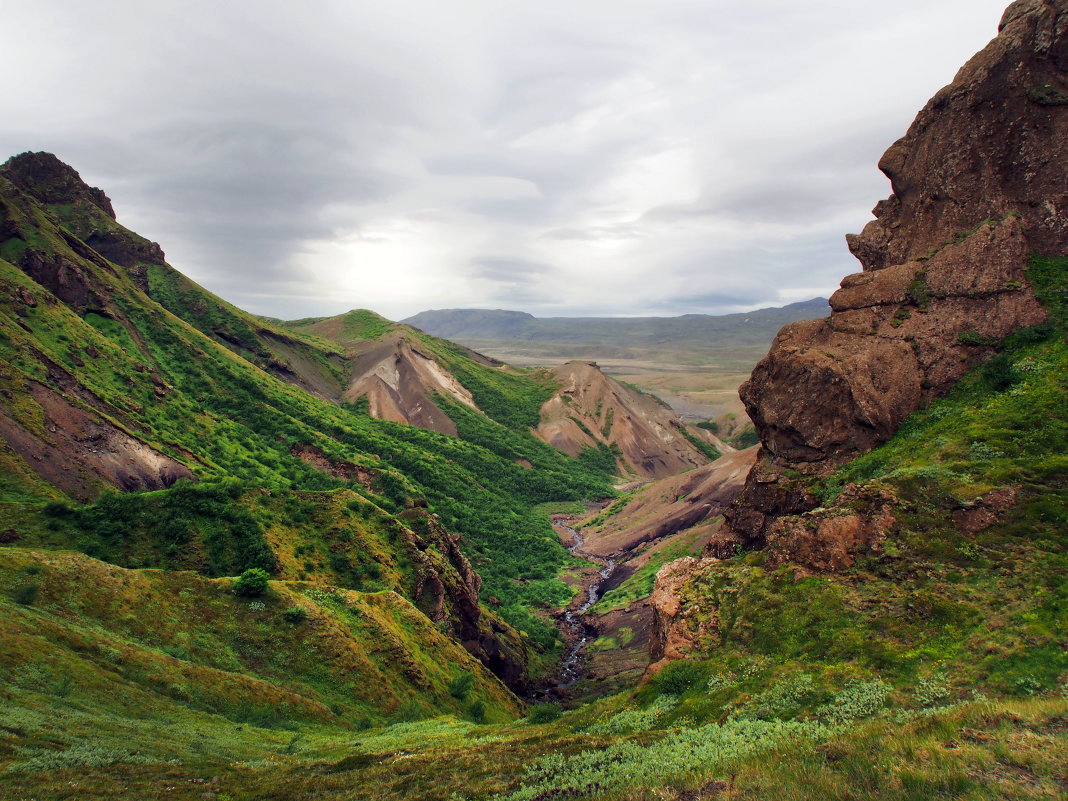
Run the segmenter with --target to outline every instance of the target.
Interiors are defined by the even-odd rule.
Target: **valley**
[[[470,801],[781,799],[1048,799],[1068,793],[1068,215],[1068,1],[1016,0],[993,41],[937,93],[879,163],[894,189],[848,246],[861,265],[829,299],[723,317],[538,319],[523,312],[449,309],[394,322],[366,309],[289,321],[253,315],[207,291],[169,263],[162,247],[123,226],[109,197],[50,152],[22,152],[0,166],[0,794],[13,799],[384,799]]]

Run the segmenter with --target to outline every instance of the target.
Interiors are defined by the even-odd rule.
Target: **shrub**
[[[681,695],[690,690],[707,683],[709,672],[707,666],[699,662],[680,660],[668,664],[655,679],[655,684],[659,695]]]
[[[267,591],[269,577],[266,571],[260,568],[249,568],[242,573],[235,582],[233,588],[234,594],[240,597],[257,597],[262,595]]]
[[[283,612],[283,617],[287,622],[295,624],[302,622],[307,618],[307,610],[301,606],[294,606],[287,609]]]
[[[16,603],[27,606],[33,604],[37,599],[40,587],[39,582],[28,582],[30,583],[21,584],[15,588],[12,594],[13,599]]]
[[[548,723],[557,720],[561,714],[561,709],[558,703],[543,703],[532,708],[527,718],[528,722],[532,724],[539,724]]]
[[[484,701],[480,699],[472,703],[468,709],[468,716],[474,723],[479,724],[485,723],[486,719],[486,705]]]
[[[447,687],[450,695],[460,701],[465,700],[473,686],[474,682],[474,674],[469,671],[464,671],[452,679]]]

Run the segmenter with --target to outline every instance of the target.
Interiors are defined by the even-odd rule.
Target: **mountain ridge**
[[[781,307],[767,307],[750,312],[721,315],[688,314],[670,317],[637,316],[633,317],[537,317],[525,312],[506,310],[464,309],[429,310],[400,321],[436,335],[452,339],[473,341],[509,339],[528,341],[593,344],[618,344],[620,336],[627,336],[629,344],[638,345],[662,341],[664,337],[685,341],[732,333],[746,343],[769,340],[776,330],[785,323],[817,313],[826,306],[826,299],[815,298]],[[738,326],[748,326],[750,331],[737,332]]]

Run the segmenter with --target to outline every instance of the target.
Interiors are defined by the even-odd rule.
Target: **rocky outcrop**
[[[714,614],[703,620],[697,620],[698,606],[685,606],[680,590],[693,578],[694,574],[714,563],[715,559],[686,557],[663,565],[656,575],[653,594],[650,599],[653,610],[653,624],[649,650],[650,662],[647,675],[658,673],[668,662],[685,656],[692,651],[696,643],[714,637],[719,622]]]
[[[407,536],[408,552],[415,568],[415,584],[411,595],[417,607],[434,622],[447,629],[451,636],[509,687],[518,692],[525,689],[524,667],[527,661],[526,648],[510,628],[484,614],[478,603],[482,580],[459,549],[460,536],[445,529],[434,516],[419,508],[413,508],[399,516],[410,528]]]
[[[604,444],[613,448],[622,471],[648,478],[664,478],[708,463],[709,459],[694,447],[685,432],[685,426],[678,417],[655,398],[624,386],[605,375],[593,362],[572,361],[552,370],[561,387],[542,407],[536,435],[554,447],[572,456],[578,456],[583,450]]]
[[[952,84],[939,91],[918,115],[906,135],[887,150],[878,165],[891,181],[893,194],[874,209],[876,218],[860,234],[848,237],[849,247],[868,271],[919,258],[981,220],[1019,212],[1033,249],[1048,256],[1062,251],[1068,235],[1068,186],[1063,180],[1068,148],[1068,6],[1061,0],[1018,0],[1007,9],[1000,23],[998,36],[958,72]]]
[[[785,326],[740,393],[765,449],[727,517],[747,547],[773,545],[785,555],[797,550],[786,541],[810,537],[849,540],[843,522],[810,524],[800,529],[775,521],[815,507],[798,476],[821,475],[891,437],[907,416],[931,397],[944,392],[967,371],[994,352],[997,343],[1018,328],[1043,322],[1047,317],[1027,283],[1026,272],[1030,252],[1056,256],[1068,250],[1068,0],[1019,0],[1005,12],[997,38],[960,70],[952,84],[938,92],[917,117],[907,134],[888,149],[879,166],[892,182],[893,194],[874,208],[876,219],[846,241],[864,271],[846,277],[832,298],[829,318]],[[873,538],[870,519],[853,527],[857,549]],[[849,561],[849,557],[827,553],[812,560],[830,570]],[[816,553],[820,548],[798,547],[798,553]]]
[[[991,351],[991,346],[1021,326],[1041,323],[1047,316],[1025,281],[1030,244],[1019,217],[1012,214],[1000,221],[983,222],[958,243],[947,245],[929,257],[847,276],[830,300],[832,312],[828,319],[793,324],[785,328],[739,392],[765,446],[774,455],[793,462],[841,462],[891,437],[903,420],[927,398],[942,393]]]
[[[78,172],[52,154],[43,152],[26,152],[12,157],[0,167],[0,174],[12,181],[18,187],[43,204],[67,204],[83,201],[91,203],[113,219],[116,217],[112,203],[103,190],[85,184]]]

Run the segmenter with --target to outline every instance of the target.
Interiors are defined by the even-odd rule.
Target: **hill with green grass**
[[[1,231],[0,291],[0,491],[6,543],[22,548],[77,551],[131,569],[192,570],[206,577],[232,576],[261,567],[278,580],[364,592],[397,592],[417,604],[441,628],[518,688],[558,646],[556,628],[530,610],[569,594],[555,573],[569,558],[538,505],[609,494],[608,477],[593,461],[569,458],[534,438],[525,427],[546,379],[517,370],[498,377],[457,346],[436,343],[485,407],[485,413],[439,400],[460,433],[457,437],[372,419],[360,405],[334,402],[349,375],[343,347],[243,313],[201,289],[162,261],[162,252],[117,224],[97,192],[83,186],[74,171],[46,154],[29,154],[11,159],[0,172]],[[110,241],[113,262],[85,242]]]
[[[549,374],[508,368],[367,311],[284,324],[243,314],[174,273],[158,247],[119,227],[108,199],[51,156],[26,154],[0,168],[0,724],[0,794],[16,798],[332,799],[696,801],[700,799],[1040,799],[1064,797],[1068,783],[1068,228],[1060,215],[1068,156],[1063,81],[1067,0],[1017,0],[1004,15],[999,36],[935,97],[880,163],[896,190],[850,245],[867,269],[844,280],[829,318],[788,325],[743,392],[762,446],[611,499],[614,461],[591,449],[571,458],[532,436],[542,404],[558,390]],[[345,397],[363,357],[384,343],[420,352],[463,389],[426,395],[456,429],[449,433],[370,416],[370,396]],[[553,612],[590,642],[574,689],[541,685],[540,704],[520,701],[563,654]],[[632,562],[602,597],[573,598],[578,577],[611,574],[610,556],[626,550]],[[631,677],[640,615],[647,617],[650,664],[639,682]],[[575,525],[576,557],[563,550],[548,514]],[[721,472],[740,488],[733,501],[708,477]],[[628,663],[607,682],[597,669]]]

